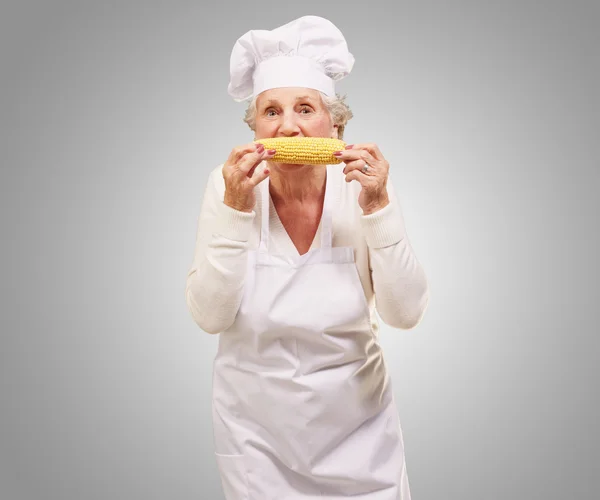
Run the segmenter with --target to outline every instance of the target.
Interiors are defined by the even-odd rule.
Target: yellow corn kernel
[[[333,152],[345,149],[346,143],[339,139],[320,137],[276,137],[274,138],[268,138],[258,139],[253,142],[263,144],[266,149],[273,149],[277,150],[271,161],[282,163],[299,164],[313,164],[317,165],[338,164],[342,161],[332,154]]]

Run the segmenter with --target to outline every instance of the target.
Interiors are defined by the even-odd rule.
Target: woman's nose
[[[292,113],[291,115],[283,115],[282,122],[280,128],[280,133],[286,136],[296,135],[300,133],[300,129],[296,120]]]

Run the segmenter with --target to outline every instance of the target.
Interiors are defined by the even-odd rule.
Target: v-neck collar
[[[275,207],[272,199],[269,194],[269,222],[271,225],[272,232],[283,235],[285,242],[285,253],[288,254],[292,253],[296,257],[300,257],[301,255],[293,242],[291,237],[283,224]],[[307,253],[318,247],[316,242],[320,241],[323,216],[322,214],[317,228],[313,240]]]
[[[292,240],[284,226],[276,210],[268,188],[268,183],[265,188],[261,191],[268,196],[269,202],[269,224],[273,234],[281,235],[285,246],[284,252],[288,255],[292,255],[296,258],[304,257],[315,249],[320,248],[320,243],[322,235],[323,221],[325,210],[322,212],[317,229],[310,247],[305,254],[301,255]],[[326,165],[327,171],[326,192],[324,196],[330,196],[330,211],[339,203],[339,183],[338,185],[339,176],[330,165]],[[329,216],[333,217],[333,213]],[[327,190],[330,190],[329,194]]]

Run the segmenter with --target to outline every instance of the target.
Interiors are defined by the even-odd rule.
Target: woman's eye
[[[306,106],[302,108],[301,107],[301,112],[302,112],[306,111],[310,113],[312,111],[310,107]]]
[[[266,115],[269,116],[273,116],[271,115],[276,112],[275,111],[274,109],[270,109],[266,111]]]

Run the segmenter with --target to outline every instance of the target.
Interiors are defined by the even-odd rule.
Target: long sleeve
[[[196,324],[207,333],[218,333],[229,327],[234,321],[242,299],[245,279],[250,235],[256,212],[247,213],[235,210],[223,203],[224,183],[222,176],[222,165],[210,173],[199,215],[193,262],[186,279],[185,294],[187,306]]]
[[[390,326],[402,329],[411,329],[421,321],[429,301],[429,287],[424,270],[410,244],[406,231],[400,204],[391,181],[388,177],[387,187],[390,203],[382,209],[369,215],[361,215],[361,225],[368,245],[371,275],[377,310],[382,320]]]

